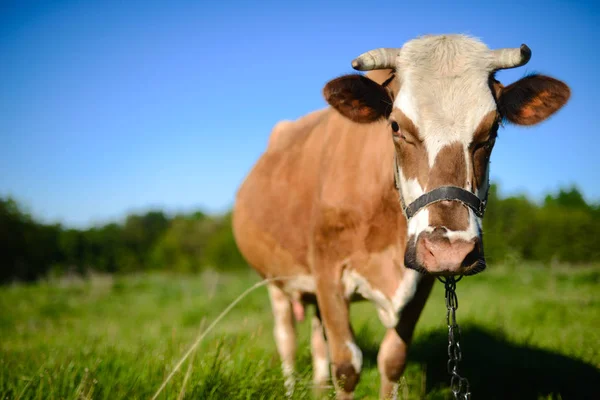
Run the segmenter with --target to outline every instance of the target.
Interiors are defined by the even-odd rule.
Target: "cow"
[[[362,298],[374,302],[380,321],[387,329],[376,358],[381,380],[380,398],[397,397],[397,383],[404,370],[412,334],[437,275],[472,275],[485,269],[482,235],[482,218],[488,190],[489,161],[499,127],[506,121],[523,127],[540,123],[560,109],[570,98],[570,89],[564,82],[534,73],[504,87],[494,76],[497,70],[522,66],[530,60],[531,50],[526,46],[492,50],[475,37],[453,34],[422,36],[407,42],[400,48],[381,48],[364,53],[351,62],[354,69],[369,72],[344,75],[328,82],[322,92],[329,106],[293,121],[277,122],[264,152],[238,190],[233,212],[233,229],[237,245],[250,266],[264,278],[273,279],[268,288],[274,319],[274,335],[288,392],[293,392],[296,343],[295,321],[303,318],[305,305],[315,304],[311,341],[314,387],[324,387],[331,376],[338,399],[351,399],[360,376],[362,357],[349,321],[349,304]]]

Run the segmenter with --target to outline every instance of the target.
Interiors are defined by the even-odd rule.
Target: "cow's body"
[[[263,277],[281,277],[298,276],[278,283],[287,294],[298,300],[305,294],[315,294],[314,265],[311,254],[327,251],[333,262],[322,266],[340,279],[348,296],[355,291],[375,301],[382,313],[382,319],[388,327],[395,327],[398,308],[411,297],[421,275],[403,267],[403,261],[406,235],[406,220],[402,214],[393,179],[393,149],[390,140],[378,124],[362,125],[351,122],[331,108],[312,113],[294,122],[286,121],[278,124],[273,131],[267,150],[262,156],[239,190],[235,213],[235,229],[239,247],[250,264],[260,272]],[[405,286],[397,294],[401,281],[405,281]],[[335,249],[324,249],[332,244],[335,237]]]
[[[403,307],[414,297],[423,275],[403,266],[406,235],[406,220],[401,211],[393,176],[394,147],[390,145],[390,138],[381,127],[386,121],[367,125],[354,123],[328,107],[294,121],[281,122],[274,127],[267,149],[239,189],[234,214],[234,228],[238,245],[246,260],[265,278],[284,277],[269,290],[284,293],[287,303],[291,300],[303,303],[316,301],[316,277],[321,277],[332,285],[340,285],[346,301],[365,298],[373,301],[385,326],[392,329],[396,327]],[[403,328],[408,339],[424,301],[420,301]],[[370,74],[375,81],[382,82],[389,76],[389,71],[378,71]],[[428,277],[421,286],[422,298],[426,298],[432,283]],[[395,382],[400,372],[390,370],[390,382]],[[326,377],[315,377],[316,383],[323,384]],[[276,332],[287,341],[293,338]],[[281,332],[290,328],[275,326]],[[315,255],[326,260],[315,262]]]
[[[313,319],[312,348],[315,385],[324,385],[328,379],[330,362],[338,398],[351,398],[361,370],[362,355],[355,343],[349,321],[349,303],[356,299],[372,300],[387,331],[378,355],[382,397],[396,396],[396,384],[405,367],[407,348],[417,321],[435,279],[416,270],[440,274],[476,273],[485,267],[481,234],[481,216],[458,201],[441,201],[429,204],[407,222],[398,197],[410,203],[422,194],[446,186],[455,186],[483,200],[487,191],[488,164],[500,117],[525,126],[540,122],[560,108],[568,100],[568,87],[559,81],[543,76],[527,77],[505,88],[493,78],[495,70],[523,65],[531,56],[528,48],[491,51],[480,42],[462,35],[419,38],[401,49],[381,49],[363,55],[352,64],[357,68],[374,70],[366,78],[352,74],[329,82],[323,93],[332,107],[317,111],[297,120],[281,122],[274,127],[266,150],[239,189],[234,210],[233,228],[238,247],[250,265],[266,278],[281,278],[268,285],[275,319],[275,336],[288,388],[292,391],[295,348],[294,316],[302,318],[304,303],[314,303],[318,309]]]

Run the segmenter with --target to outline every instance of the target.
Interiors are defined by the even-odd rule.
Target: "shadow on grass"
[[[460,367],[461,375],[469,379],[474,399],[535,399],[553,394],[552,398],[569,399],[600,399],[600,370],[589,364],[573,358],[546,350],[511,343],[500,334],[471,325],[465,325],[462,329],[461,342],[463,357]],[[449,383],[449,376],[446,370],[448,337],[446,330],[440,330],[425,335],[416,337],[409,353],[409,362],[425,365],[428,394],[433,388],[447,387]],[[364,350],[365,358],[376,360],[378,348],[367,346]]]

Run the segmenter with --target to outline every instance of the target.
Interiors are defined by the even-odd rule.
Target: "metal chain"
[[[461,280],[462,276],[457,279],[453,276],[443,278],[438,276],[438,280],[445,285],[445,299],[447,310],[446,316],[448,328],[448,355],[449,359],[447,363],[447,368],[448,372],[451,376],[450,387],[455,399],[464,400],[470,400],[471,398],[469,383],[467,379],[459,375],[458,363],[462,360],[462,355],[460,345],[460,328],[456,320],[456,311],[458,307],[458,299],[455,291],[457,282]]]

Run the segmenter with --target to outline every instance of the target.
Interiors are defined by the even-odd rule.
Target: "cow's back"
[[[237,194],[233,218],[233,228],[238,247],[248,262],[264,276],[303,274],[308,273],[308,240],[312,208],[317,190],[320,158],[326,136],[312,133],[323,130],[333,110],[325,109],[307,115],[295,121],[281,121],[273,128],[267,149],[258,161],[242,184]]]

